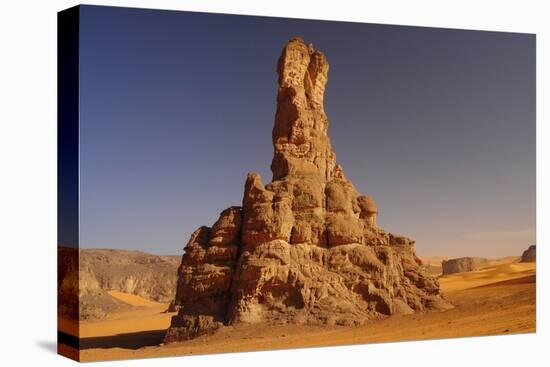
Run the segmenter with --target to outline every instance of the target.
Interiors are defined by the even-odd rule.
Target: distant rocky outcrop
[[[530,245],[528,249],[524,251],[521,257],[521,262],[536,262],[536,245]]]
[[[448,275],[457,273],[473,271],[488,267],[496,266],[513,263],[520,261],[520,257],[516,256],[507,256],[499,258],[490,259],[477,257],[472,257],[456,258],[450,259],[445,256],[433,256],[431,257],[426,257],[422,258],[423,266],[428,274],[433,276]]]
[[[114,249],[80,249],[80,270],[91,275],[84,287],[96,287],[93,283],[97,282],[97,287],[103,290],[113,290],[135,295],[158,302],[168,303],[174,299],[177,276],[177,269],[181,258],[177,256],[166,256],[149,254],[144,252]]]
[[[297,37],[285,46],[278,63],[278,84],[277,107],[272,136],[274,155],[271,166],[273,180],[265,186],[259,174],[250,173],[245,181],[242,206],[235,206],[222,211],[218,220],[212,227],[201,226],[192,235],[186,247],[179,269],[174,309],[178,309],[165,336],[165,342],[183,340],[214,331],[224,325],[238,323],[284,323],[357,325],[382,316],[452,308],[442,297],[437,280],[427,275],[415,253],[413,239],[385,232],[377,224],[378,207],[370,196],[359,194],[336,160],[327,131],[329,122],[322,106],[329,67],[326,56]]]
[[[489,266],[490,260],[484,258],[472,257],[464,257],[460,258],[456,258],[442,261],[442,274],[445,275],[474,271],[479,269],[483,267]]]
[[[129,308],[129,305],[111,296],[107,291],[117,291],[136,295],[153,301],[169,303],[174,300],[177,275],[177,268],[180,260],[180,256],[157,256],[138,251],[133,251],[114,249],[81,249],[78,256],[67,255],[79,250],[60,247],[59,252],[60,256],[59,269],[60,274],[58,292],[60,299],[58,313],[62,316],[71,319],[99,319],[107,317],[111,313]]]

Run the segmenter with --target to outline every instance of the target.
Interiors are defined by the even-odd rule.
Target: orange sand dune
[[[107,291],[111,296],[117,299],[133,306],[152,307],[158,307],[165,304],[152,301],[135,295],[121,292],[117,291]]]
[[[440,285],[445,292],[449,292],[471,288],[485,285],[501,281],[525,277],[535,275],[536,271],[536,267],[535,263],[510,263],[506,264],[488,267],[476,271],[447,275],[439,278]]]
[[[163,312],[167,309],[168,304],[153,302],[137,296],[118,292],[108,292],[113,296],[136,307],[130,310],[113,314],[107,319],[103,320],[83,322],[80,325],[80,338],[112,336],[122,334],[141,332],[155,330],[165,330],[169,326],[171,317],[175,313],[167,313]]]

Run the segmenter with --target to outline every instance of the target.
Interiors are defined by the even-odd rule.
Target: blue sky
[[[200,225],[212,225],[223,208],[241,203],[246,173],[259,172],[267,183],[271,178],[270,166],[273,150],[271,139],[277,89],[275,64],[285,42],[298,35],[325,53],[331,65],[324,106],[330,121],[329,133],[339,162],[360,192],[374,196],[380,209],[379,224],[387,230],[417,239],[417,252],[422,255],[489,256],[517,255],[535,240],[535,35],[255,17],[85,6],[81,7],[80,59],[80,143],[81,183],[80,246],[136,249],[161,254],[180,254],[192,231]]]

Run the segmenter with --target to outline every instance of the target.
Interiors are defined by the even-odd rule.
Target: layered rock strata
[[[323,99],[329,68],[326,56],[299,38],[294,38],[284,48],[277,65],[278,79],[277,109],[272,134],[274,154],[271,166],[273,179],[265,186],[260,175],[251,172],[246,179],[242,206],[225,209],[212,227],[200,227],[191,236],[179,267],[175,303],[179,311],[173,318],[165,338],[166,342],[183,340],[214,331],[221,326],[236,323],[282,323],[360,325],[367,320],[393,314],[405,314],[452,307],[441,296],[438,281],[424,273],[420,259],[414,254],[414,240],[386,232],[377,226],[378,207],[370,196],[360,194],[338,164],[327,133],[329,123],[323,107]]]
[[[460,258],[457,258],[445,260],[442,261],[442,274],[445,275],[474,271],[479,269],[490,265],[490,261],[488,259],[472,257],[464,257]]]

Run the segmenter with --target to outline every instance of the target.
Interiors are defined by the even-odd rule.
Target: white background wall
[[[5,0],[0,3],[0,305],[0,365],[45,366],[70,365],[74,363],[55,354],[56,326],[56,18],[56,12],[78,3],[73,1],[49,0],[35,1]],[[529,335],[473,338],[282,351],[215,355],[101,363],[96,365],[169,366],[268,366],[273,365],[300,366],[385,365],[428,366],[521,366],[548,365],[549,325],[548,259],[549,177],[549,94],[550,38],[548,12],[544,7],[545,1],[473,1],[467,0],[435,1],[317,1],[279,0],[275,1],[215,0],[176,1],[160,0],[114,1],[90,1],[95,4],[324,19],[396,24],[537,33],[537,172],[538,314],[538,333]]]

